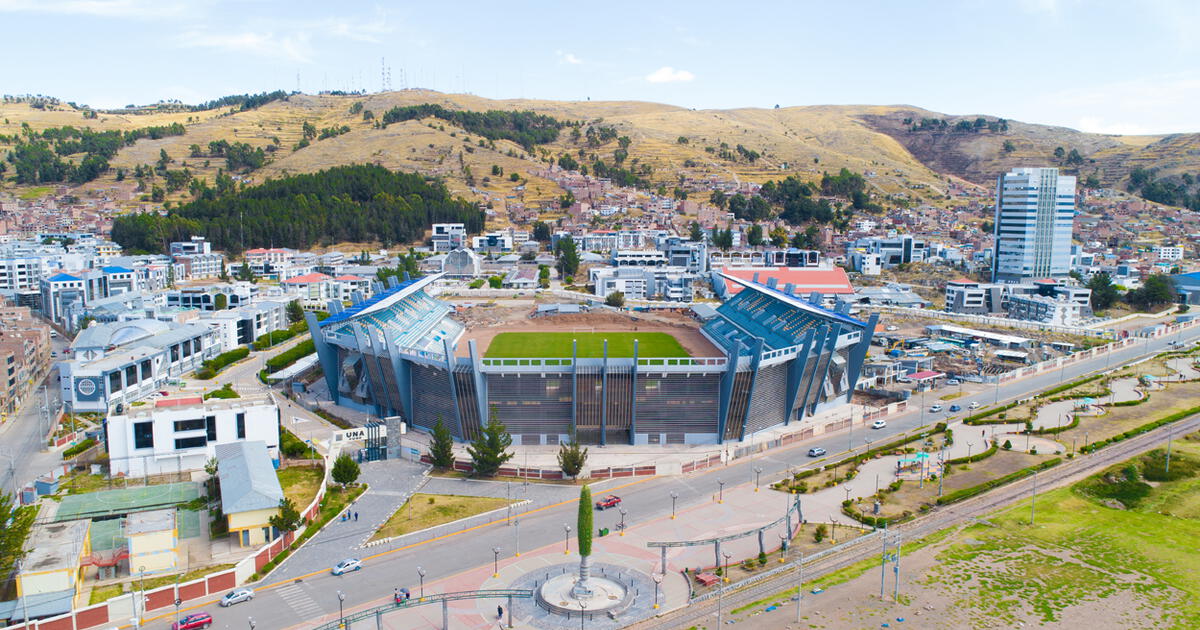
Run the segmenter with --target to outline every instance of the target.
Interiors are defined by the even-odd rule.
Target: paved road
[[[506,558],[514,546],[514,533],[501,522],[459,535],[364,556],[365,570],[338,578],[326,572],[296,577],[287,590],[289,597],[310,600],[325,614],[338,612],[337,590],[346,593],[346,606],[359,606],[388,597],[396,586],[414,587],[418,581],[416,566],[423,566],[427,572],[426,583],[491,563],[493,546],[501,547]],[[875,441],[918,429],[942,418],[919,409],[894,417],[884,430],[834,434],[750,460],[741,460],[724,467],[689,476],[611,481],[594,484],[594,494],[619,489],[629,522],[667,516],[673,507],[669,492],[678,492],[678,508],[706,503],[718,489],[717,478],[725,480],[725,492],[744,490],[754,483],[754,466],[763,467],[763,481],[779,476],[790,467],[813,465],[815,461],[803,455],[809,446],[824,446],[834,458],[849,445],[862,449],[867,437]],[[958,402],[965,405],[973,401],[984,403],[1021,398],[1079,376],[1098,371],[1168,349],[1168,341],[1181,337],[1173,336],[1138,343],[1107,356],[1084,361],[1066,368],[962,397]],[[316,617],[315,607],[306,605],[300,615],[292,610],[296,607],[278,592],[280,584],[261,584],[258,596],[252,601],[227,610],[218,609],[210,603],[193,606],[213,612],[216,624],[245,624],[248,617],[254,617],[262,627],[288,627]],[[543,507],[520,516],[521,538],[525,547],[562,543],[565,524],[575,525],[575,506],[572,500],[560,504]],[[620,517],[612,511],[597,513],[595,527],[613,527]],[[151,628],[168,628],[169,616],[148,622]],[[1200,337],[1200,328],[1182,332],[1184,342]]]
[[[47,387],[45,394],[37,388],[33,390],[21,408],[0,427],[0,494],[15,494],[16,488],[31,482],[61,460],[59,453],[47,450],[44,439],[49,430],[43,404],[48,401],[48,417],[53,419],[61,405],[57,370],[52,368],[42,385]],[[52,349],[61,356],[68,344],[62,337],[51,338]]]

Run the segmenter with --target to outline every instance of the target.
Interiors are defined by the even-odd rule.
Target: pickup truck
[[[621,498],[615,495],[608,495],[595,502],[596,509],[603,510],[618,506],[621,502]]]

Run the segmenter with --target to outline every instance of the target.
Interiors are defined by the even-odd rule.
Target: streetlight
[[[760,476],[763,471],[762,467],[758,466],[754,467],[755,477],[755,492],[759,492],[760,480]]]
[[[718,477],[717,482],[719,486],[719,492],[718,503],[723,503],[723,487],[725,483],[723,479],[719,478]]]
[[[583,599],[578,600],[581,609],[580,622],[580,629],[584,630],[584,624],[586,616],[587,601]]]
[[[672,502],[672,509],[671,518],[673,521],[676,517],[676,501],[679,495],[676,491],[671,491],[670,495]]]
[[[619,511],[621,518],[620,524],[618,526],[620,531],[619,536],[625,536],[625,518],[627,514],[627,510],[624,508],[620,508]]]
[[[344,593],[340,590],[338,590],[337,593],[339,604],[339,628],[344,628],[345,626],[343,607],[345,597]]]
[[[787,547],[787,536],[784,534],[777,534],[781,541],[779,562],[784,564]]]
[[[569,555],[569,536],[572,529],[569,525],[564,525],[564,555]]]
[[[254,630],[256,626],[256,623],[253,617],[249,617],[248,619],[248,623],[250,630]]]
[[[725,562],[723,574],[722,578],[725,583],[730,582],[728,572],[729,561],[731,557],[731,554],[727,552],[722,552]]]
[[[423,601],[424,594],[423,589],[423,580],[426,575],[426,571],[420,566],[417,566],[417,572],[419,577],[420,585],[420,601]]]
[[[514,518],[512,522],[515,529],[515,552],[514,557],[520,557],[520,544],[519,531],[519,518]]]
[[[498,579],[498,557],[501,550],[499,547],[493,547],[494,559],[494,570],[493,577]]]
[[[660,585],[664,578],[664,574],[658,573],[652,573],[652,579],[655,584],[655,593],[654,598],[653,609],[659,609],[659,591]]]

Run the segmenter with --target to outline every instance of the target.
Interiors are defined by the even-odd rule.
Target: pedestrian
[[[497,607],[497,618],[500,619],[503,617],[503,607],[499,605]]]
[[[354,521],[357,522],[358,520],[359,515],[357,511],[355,512],[354,513]]]

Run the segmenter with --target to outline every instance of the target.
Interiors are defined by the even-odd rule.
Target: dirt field
[[[607,311],[531,318],[527,316],[533,309],[495,306],[491,307],[476,307],[462,311],[456,317],[469,325],[457,348],[458,356],[469,355],[467,341],[474,340],[481,355],[485,355],[492,340],[499,334],[505,332],[569,332],[576,331],[599,332],[629,332],[642,331],[667,333],[674,337],[692,357],[715,357],[723,355],[699,330],[697,323],[689,318],[673,314],[657,314],[649,317],[639,313],[636,317]]]

